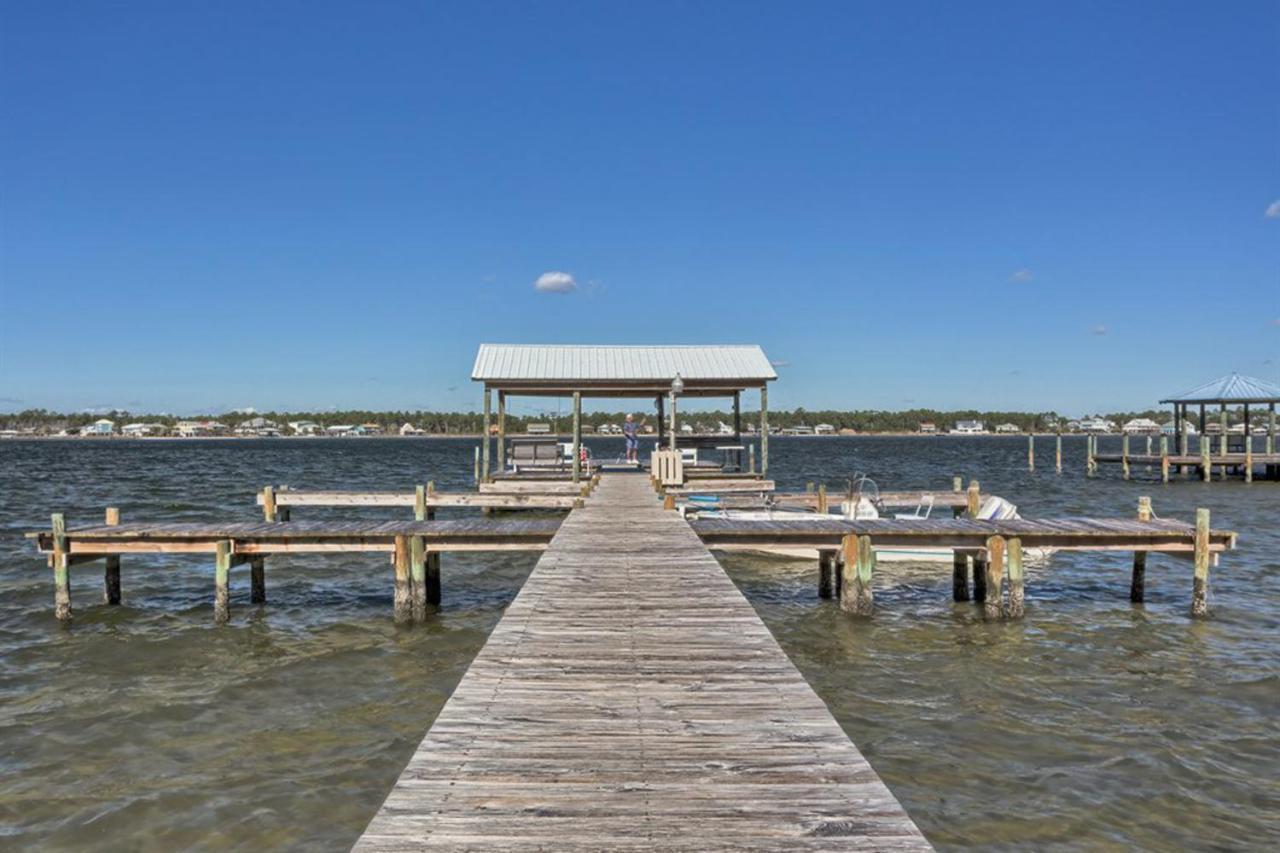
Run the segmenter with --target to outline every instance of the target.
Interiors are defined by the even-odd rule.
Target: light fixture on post
[[[679,373],[677,373],[671,383],[670,406],[671,410],[670,417],[670,428],[669,447],[671,451],[676,451],[676,435],[677,411],[676,396],[684,392],[684,383]]]

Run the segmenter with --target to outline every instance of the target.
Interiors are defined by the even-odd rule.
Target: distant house
[[[998,434],[1017,434],[1022,432],[1018,425],[1010,423],[1004,423],[997,425],[995,432]]]
[[[957,422],[950,432],[952,434],[966,435],[983,434],[987,433],[984,423],[978,420],[963,420]]]
[[[166,434],[168,430],[163,424],[155,423],[143,423],[139,422],[124,425],[121,429],[121,435],[129,437],[140,437],[161,436]]]
[[[656,432],[655,427],[651,424],[645,423],[640,426],[639,430],[641,434],[650,435],[654,434]]]
[[[402,436],[416,436],[425,435],[426,431],[411,424],[406,422],[399,430],[399,434]]]
[[[1080,427],[1081,431],[1092,434],[1107,434],[1114,433],[1117,429],[1116,425],[1113,421],[1097,416],[1084,419],[1080,422]]]
[[[1122,430],[1125,434],[1134,435],[1156,435],[1160,433],[1160,426],[1153,420],[1146,418],[1135,418],[1128,421],[1123,425]]]
[[[175,426],[175,431],[178,436],[186,438],[220,436],[228,435],[230,431],[226,425],[216,421],[209,420],[207,421],[179,421]]]
[[[679,433],[686,435],[691,435],[694,433],[694,429],[693,425],[687,422],[679,424]]]
[[[592,425],[586,424],[580,424],[580,432],[583,434],[595,434],[595,429]]]
[[[921,422],[918,426],[918,432],[921,434],[937,434],[937,425],[933,422]]]
[[[835,428],[833,425],[826,423],[819,423],[814,428],[814,435],[835,435]]]
[[[115,434],[115,424],[112,420],[106,419],[99,419],[92,424],[82,428],[81,435],[100,436],[109,436]]]
[[[799,425],[782,429],[781,432],[784,435],[800,436],[805,435],[814,435],[815,431],[813,427],[806,425]]]
[[[364,436],[379,436],[383,434],[383,429],[381,424],[368,422],[358,426],[358,434]]]
[[[354,425],[332,425],[325,428],[325,433],[330,436],[339,437],[343,437],[354,434],[358,427]]]
[[[1182,423],[1182,432],[1187,435],[1196,435],[1198,431],[1195,425],[1190,421],[1184,419]],[[1172,419],[1161,427],[1161,432],[1165,435],[1175,435],[1175,423]]]
[[[313,436],[321,433],[321,428],[318,423],[308,420],[288,422],[288,428],[293,434],[303,436]]]
[[[529,422],[526,427],[526,434],[531,435],[550,435],[552,431],[550,423],[540,422]]]
[[[1077,420],[1068,420],[1066,426],[1066,431],[1073,433],[1080,432],[1082,429],[1081,421]]]
[[[257,416],[238,425],[235,430],[236,435],[265,437],[278,436],[280,432],[279,425],[261,416]]]

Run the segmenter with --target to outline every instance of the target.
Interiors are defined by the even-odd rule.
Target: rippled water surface
[[[9,848],[347,848],[358,836],[535,561],[532,555],[445,555],[442,610],[424,626],[397,628],[391,621],[391,572],[384,555],[273,557],[267,567],[268,605],[249,605],[247,571],[233,570],[231,625],[212,625],[212,560],[170,555],[123,560],[124,606],[101,606],[101,564],[72,568],[74,626],[65,630],[53,620],[50,572],[20,536],[61,509],[72,524],[100,520],[105,506],[119,506],[125,520],[257,519],[253,492],[269,482],[304,488],[407,488],[432,478],[441,489],[470,488],[471,440],[367,440],[0,442],[0,845]],[[1214,525],[1240,531],[1240,547],[1212,571],[1211,619],[1190,620],[1191,566],[1185,560],[1151,557],[1145,606],[1128,604],[1129,555],[1063,554],[1028,572],[1027,617],[1020,623],[984,624],[975,606],[950,602],[950,567],[883,564],[877,569],[875,617],[857,620],[816,599],[816,567],[809,562],[730,556],[721,560],[790,655],[931,840],[939,847],[1275,849],[1280,841],[1280,483],[1127,482],[1081,477],[1083,442],[1068,439],[1066,474],[1044,470],[1048,440],[1041,447],[1041,471],[1026,472],[1025,439],[867,438],[778,439],[771,445],[772,474],[789,490],[825,478],[834,487],[855,470],[869,473],[885,488],[944,487],[959,473],[1018,503],[1024,515],[1133,514],[1139,495],[1152,495],[1158,516],[1190,518],[1196,506],[1211,507]],[[601,439],[596,453],[617,452]]]

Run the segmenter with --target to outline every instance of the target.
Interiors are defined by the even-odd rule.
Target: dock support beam
[[[953,602],[966,602],[970,600],[968,573],[968,562],[969,558],[967,552],[957,548],[953,552]]]
[[[760,387],[760,471],[762,478],[767,477],[768,467],[769,430],[768,421],[768,393],[767,384]]]
[[[1143,603],[1145,595],[1145,572],[1147,556],[1147,551],[1135,551],[1134,556],[1131,582],[1130,599],[1131,603]],[[1150,521],[1152,516],[1151,498],[1146,496],[1139,497],[1137,515],[1138,520],[1143,522]]]
[[[1130,465],[1129,461],[1130,449],[1130,436],[1127,432],[1122,435],[1122,475],[1124,480],[1130,479]]]
[[[1063,470],[1062,439],[1061,431],[1056,434],[1055,449],[1055,461],[1056,473],[1061,474]]]
[[[1021,539],[1016,536],[1007,540],[1007,554],[1009,585],[1009,594],[1007,614],[1010,619],[1023,619],[1025,609],[1024,604],[1025,594],[1024,589],[1023,556]]]
[[[1028,436],[1028,470],[1034,473],[1035,467],[1035,436],[1033,430]]]
[[[65,516],[61,513],[55,513],[51,517],[52,540],[53,550],[51,561],[54,576],[55,594],[55,616],[58,621],[66,623],[71,621],[72,615],[69,576],[70,557],[68,553],[68,544],[65,531]]]
[[[395,623],[401,623],[408,622],[412,617],[412,597],[410,573],[410,552],[409,537],[402,535],[396,535],[394,541],[393,561],[394,575],[394,603],[393,610]]]
[[[991,620],[997,620],[1004,617],[1002,588],[1006,546],[1006,540],[1000,536],[993,536],[988,538],[986,545],[985,587],[984,608],[984,618]]]
[[[229,607],[229,579],[232,556],[232,543],[228,540],[221,540],[216,543],[215,558],[215,578],[214,621],[218,624],[224,624],[229,621],[230,616]]]
[[[121,590],[120,559],[119,555],[108,555],[105,559],[103,602],[108,605],[119,605],[121,601]],[[114,507],[107,507],[104,521],[107,526],[117,526],[119,522],[119,509]]]
[[[842,547],[844,558],[843,581],[841,585],[841,610],[868,617],[873,612],[873,599],[871,583],[875,562],[875,556],[870,537],[850,534],[844,537]]]
[[[1209,548],[1210,510],[1201,507],[1196,513],[1196,522],[1194,544],[1194,575],[1191,616],[1207,616],[1207,593],[1210,556]]]
[[[819,555],[819,577],[818,594],[820,599],[828,600],[833,598],[835,594],[836,584],[835,574],[837,569],[836,560],[836,552],[831,550],[820,550]]]

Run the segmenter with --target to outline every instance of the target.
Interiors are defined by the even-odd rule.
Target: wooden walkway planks
[[[607,474],[586,506],[571,513],[437,719],[356,847],[360,850],[456,849],[507,850],[928,849],[924,838],[774,640],[757,614],[679,515],[663,511],[643,475]]]

